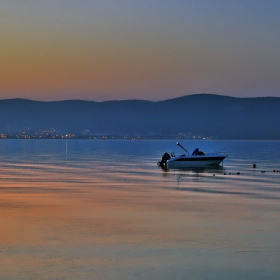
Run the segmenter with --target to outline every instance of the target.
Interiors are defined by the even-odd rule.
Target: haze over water
[[[222,168],[208,169],[162,170],[156,164],[165,152],[180,152],[174,141],[132,141],[62,140],[1,140],[0,202],[0,279],[9,279],[136,279],[279,279],[280,275],[280,219],[279,215],[280,186],[280,141],[180,141],[190,152],[197,147],[206,152],[225,151],[229,155]]]

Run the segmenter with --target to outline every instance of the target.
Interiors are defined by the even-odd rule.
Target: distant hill
[[[195,94],[158,102],[138,100],[111,101],[99,102],[76,100],[49,102],[43,102],[20,99],[14,99],[0,100],[0,132],[27,130],[50,129],[52,128],[72,132],[82,132],[87,130],[94,134],[114,134],[173,135],[180,133],[209,136],[220,139],[280,139],[280,98],[273,97],[257,98],[238,98],[207,94]]]

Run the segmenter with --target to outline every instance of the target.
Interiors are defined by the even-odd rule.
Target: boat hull
[[[184,156],[174,157],[166,161],[166,167],[169,168],[174,168],[193,167],[199,167],[216,166],[220,165],[227,156],[228,155],[202,156]]]

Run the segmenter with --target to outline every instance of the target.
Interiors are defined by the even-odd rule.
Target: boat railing
[[[208,156],[220,154],[218,155],[227,155],[227,153],[225,152],[210,152],[206,153],[203,153]]]

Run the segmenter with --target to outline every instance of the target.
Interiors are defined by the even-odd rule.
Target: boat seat
[[[205,155],[204,152],[198,150],[200,149],[196,148],[193,152],[192,155]]]

